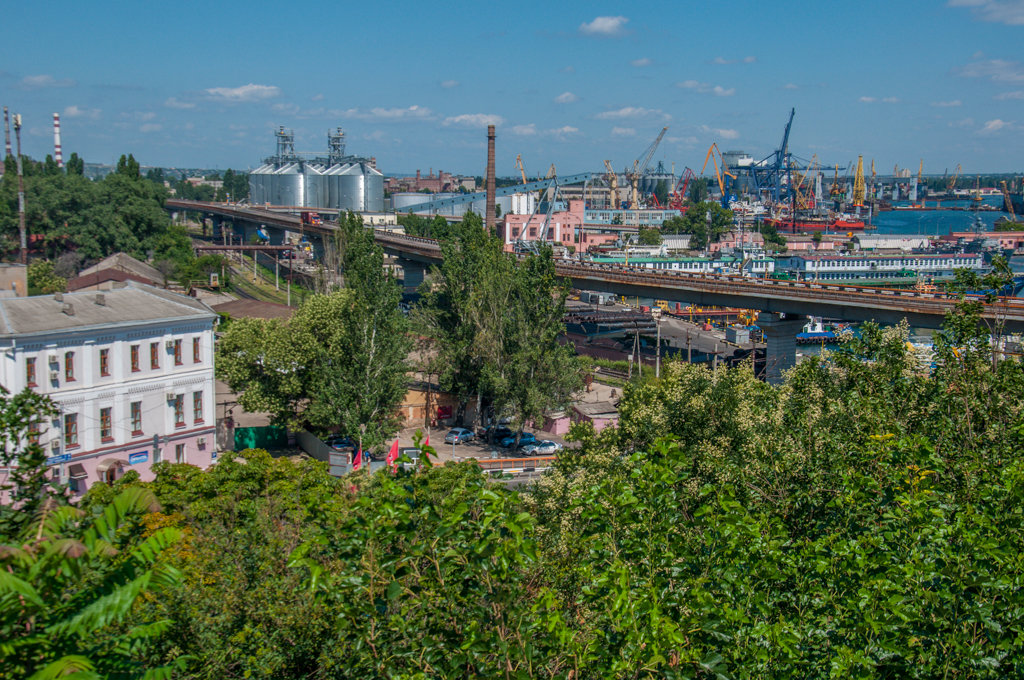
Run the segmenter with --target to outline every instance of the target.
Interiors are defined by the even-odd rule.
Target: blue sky
[[[484,174],[486,123],[498,125],[498,175],[512,175],[515,156],[521,153],[529,174],[543,173],[554,162],[560,174],[601,169],[605,158],[621,169],[639,155],[666,125],[670,128],[654,159],[700,170],[710,143],[764,157],[778,145],[790,107],[797,109],[789,147],[798,156],[844,167],[860,154],[888,174],[895,164],[938,174],[961,163],[965,172],[1021,171],[1024,156],[1024,0],[746,2],[437,3],[376,1],[370,2],[22,2],[5,5],[0,53],[0,104],[24,115],[24,152],[39,158],[52,151],[51,113],[61,111],[65,157],[74,150],[91,162],[109,162],[130,151],[145,165],[252,168],[273,150],[272,132],[278,124],[294,128],[300,150],[322,151],[328,128],[344,127],[350,153],[376,157],[385,174],[437,168],[465,174]]]

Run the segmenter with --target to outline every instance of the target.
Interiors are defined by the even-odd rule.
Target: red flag
[[[360,447],[353,460],[353,471],[357,470],[361,467],[362,461],[362,452]]]
[[[428,432],[423,446],[424,448],[429,447],[429,432]]]
[[[394,469],[395,463],[399,456],[398,449],[398,440],[397,437],[392,445],[388,454],[386,458],[386,463]]]

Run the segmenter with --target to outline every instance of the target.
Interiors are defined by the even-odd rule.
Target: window
[[[201,361],[200,346],[201,340],[198,336],[192,339],[193,361],[194,363],[198,363]]]
[[[154,447],[153,454],[153,463],[158,463],[162,461],[162,450],[158,447]]]
[[[65,381],[74,381],[74,352],[65,352]]]
[[[101,377],[105,377],[110,375],[109,366],[109,349],[99,349],[99,368]]]
[[[186,463],[185,444],[177,444],[175,447],[175,463]]]
[[[174,361],[175,365],[182,365],[182,343],[181,339],[174,339]]]
[[[64,441],[65,447],[69,448],[78,446],[77,414],[65,414],[64,419]]]
[[[174,404],[175,426],[178,427],[182,427],[185,425],[184,410],[184,401],[183,399],[184,395],[179,394],[174,397]]]
[[[131,403],[131,418],[132,436],[142,435],[142,416],[141,401],[136,401]]]
[[[203,423],[203,394],[201,391],[193,392],[193,401],[194,423]]]
[[[39,421],[31,421],[28,426],[28,439],[31,444],[38,444],[41,432]]]
[[[150,345],[150,359],[151,369],[158,369],[160,364],[159,361],[159,342],[151,342]]]
[[[36,360],[34,357],[26,358],[26,381],[28,386],[36,386]]]
[[[100,408],[100,424],[101,440],[105,442],[111,441],[113,440],[112,431],[112,410],[110,407]]]
[[[140,349],[139,345],[131,345],[130,349],[131,365],[131,372],[138,372],[140,369]]]

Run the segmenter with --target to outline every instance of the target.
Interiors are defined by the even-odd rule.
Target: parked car
[[[546,456],[555,454],[563,448],[563,445],[550,440],[545,440],[522,447],[524,455]]]
[[[337,451],[354,451],[357,443],[347,436],[334,434],[336,435],[331,435],[324,441],[328,446]]]
[[[523,433],[520,438],[519,443],[519,448],[529,444],[534,444],[538,442],[534,434],[530,433]],[[504,438],[500,442],[500,446],[507,448],[514,446],[516,442],[515,433]]]
[[[515,434],[514,432],[504,425],[493,425],[482,431],[484,432],[480,436],[486,439],[493,440],[496,444],[506,437]],[[490,439],[490,433],[494,432],[494,438]]]
[[[449,431],[445,437],[445,442],[451,444],[460,444],[465,443],[474,439],[475,435],[471,430],[464,428],[454,428]]]

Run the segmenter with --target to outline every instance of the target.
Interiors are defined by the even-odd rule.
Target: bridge
[[[795,363],[795,336],[803,327],[806,316],[822,316],[854,322],[869,321],[892,324],[905,319],[914,327],[940,328],[945,316],[958,302],[954,296],[943,293],[815,282],[779,281],[736,276],[648,270],[559,258],[555,263],[556,273],[569,279],[575,288],[698,305],[756,309],[762,312],[758,322],[766,336],[769,381],[779,381],[782,371]],[[167,200],[166,209],[197,211],[221,221],[229,221],[244,228],[258,225],[307,233],[317,238],[337,230],[336,224],[303,225],[298,217],[257,208],[179,200]],[[437,241],[376,229],[375,239],[387,253],[397,258],[405,273],[406,291],[413,291],[421,283],[428,268],[442,260],[440,247]],[[984,307],[983,318],[988,322],[1002,321],[1007,332],[1024,332],[1024,298],[1004,297]]]

